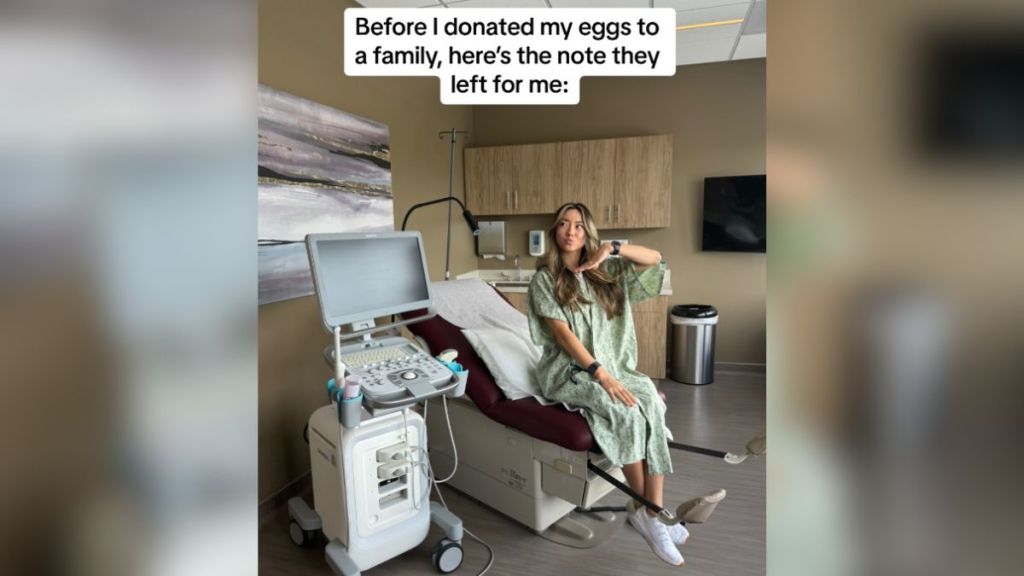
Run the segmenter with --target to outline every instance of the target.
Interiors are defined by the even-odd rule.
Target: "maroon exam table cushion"
[[[458,327],[438,315],[430,319],[409,325],[409,331],[424,339],[435,353],[450,348],[458,351],[458,361],[469,373],[466,393],[482,413],[495,421],[518,430],[532,437],[547,441],[574,451],[598,451],[586,420],[579,412],[570,412],[561,405],[542,406],[533,397],[513,401],[506,398],[487,368]],[[405,317],[423,316],[425,311],[406,313]]]

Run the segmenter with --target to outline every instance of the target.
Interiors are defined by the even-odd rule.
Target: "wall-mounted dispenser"
[[[480,233],[477,239],[477,248],[478,256],[485,258],[495,258],[504,259],[505,251],[505,221],[479,221]]]
[[[542,230],[531,230],[529,233],[529,254],[536,257],[544,255],[545,247],[545,232]]]

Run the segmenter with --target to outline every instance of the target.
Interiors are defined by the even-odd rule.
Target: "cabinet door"
[[[466,197],[468,209],[478,215],[502,215],[508,213],[512,202],[512,193],[516,184],[517,172],[514,152],[508,147],[486,147],[482,148],[465,148],[464,153]]]
[[[562,186],[564,196],[563,202],[575,201],[584,203],[591,211],[596,224],[600,228],[611,227],[613,218],[615,163],[615,139],[567,142],[562,144],[563,165]]]
[[[634,323],[637,337],[637,347],[638,359],[637,370],[653,379],[658,379],[666,377],[667,333],[667,297],[660,296],[633,306]]]
[[[463,150],[464,158],[466,204],[468,209],[477,215],[495,214],[492,198],[493,193],[491,189],[492,155],[489,148],[467,148]]]
[[[670,205],[672,182],[672,135],[615,139],[615,189],[616,193],[612,228],[633,228],[666,227],[670,225]]]
[[[518,188],[520,154],[517,151],[515,146],[501,146],[491,148],[492,160],[491,186],[494,191],[493,201],[496,205],[500,205],[497,214],[514,214],[515,193]]]
[[[512,214],[551,214],[563,203],[562,171],[563,167],[562,145],[558,143],[515,146],[518,168],[517,189],[513,194]]]

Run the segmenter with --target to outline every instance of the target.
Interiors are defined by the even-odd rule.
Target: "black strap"
[[[668,443],[669,447],[685,451],[721,458],[727,457],[727,453],[722,451],[688,445],[669,441]]]
[[[660,514],[665,510],[637,493],[631,488],[614,477],[588,459],[587,465],[588,469],[592,471],[617,488],[645,506],[649,509]],[[685,525],[685,522],[681,521],[679,523]]]

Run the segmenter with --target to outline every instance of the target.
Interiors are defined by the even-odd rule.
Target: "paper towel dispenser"
[[[505,243],[505,221],[479,221],[480,233],[477,239],[477,254],[481,257],[487,257],[504,256],[506,252]]]

